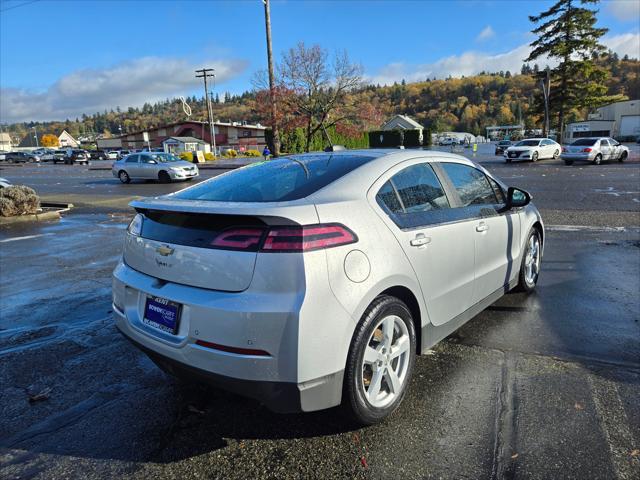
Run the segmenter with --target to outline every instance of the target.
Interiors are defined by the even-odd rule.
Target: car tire
[[[383,295],[376,298],[366,310],[356,328],[352,339],[346,365],[344,381],[343,404],[352,418],[361,425],[370,425],[380,422],[393,413],[400,405],[409,387],[416,354],[416,335],[412,316],[406,305],[395,297]],[[401,348],[402,353],[391,359],[394,351]],[[391,330],[391,340],[387,340],[386,330]],[[369,393],[370,388],[376,388],[377,393],[371,392],[373,399]]]
[[[565,159],[564,161],[565,165],[569,166],[573,164],[575,162],[572,160]]]
[[[597,154],[593,161],[593,164],[596,165],[600,165],[602,161],[602,156],[601,154]]]
[[[160,183],[165,183],[163,184],[169,183],[171,182],[171,178],[167,172],[165,171],[160,171],[158,174],[158,178]]]
[[[539,156],[538,152],[535,152],[533,153],[531,158],[532,162],[537,162],[539,157]]]
[[[555,151],[552,158],[555,160],[559,157],[560,153],[560,151],[559,150],[555,150]]]
[[[127,172],[123,170],[120,170],[118,173],[118,177],[122,184],[127,184],[131,182],[131,180]]]
[[[535,290],[539,276],[540,271],[542,243],[540,233],[538,229],[534,228],[530,230],[523,253],[516,290],[523,292],[530,293]]]
[[[628,155],[629,154],[625,151],[623,151],[619,157],[617,161],[621,163],[625,161]]]

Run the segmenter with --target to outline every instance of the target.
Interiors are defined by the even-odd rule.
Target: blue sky
[[[201,94],[202,86],[192,75],[194,69],[203,66],[215,67],[218,74],[216,91],[238,93],[251,88],[252,73],[266,67],[263,8],[260,0],[232,1],[114,1],[0,0],[0,121],[62,119],[117,106],[126,107],[177,95]],[[352,59],[363,64],[366,78],[375,83],[473,74],[481,70],[519,70],[531,39],[528,15],[538,13],[553,3],[549,1],[290,1],[272,1],[273,44],[275,57],[301,40],[309,45],[317,43],[330,50],[346,49]],[[604,1],[600,6],[599,24],[611,29],[604,43],[621,54],[640,55],[640,2],[636,0]]]

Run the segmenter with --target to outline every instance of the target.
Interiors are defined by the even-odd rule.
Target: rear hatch
[[[162,280],[208,289],[235,292],[246,290],[252,281],[258,250],[257,240],[269,225],[300,225],[318,223],[318,217],[313,204],[275,203],[269,204],[261,203],[219,202],[154,199],[142,201],[136,201],[131,204],[141,216],[142,224],[138,235],[127,233],[123,258],[127,265],[140,272]],[[243,250],[237,249],[239,244]]]

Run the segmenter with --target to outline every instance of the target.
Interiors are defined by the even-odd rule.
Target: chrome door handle
[[[484,232],[489,230],[489,226],[487,225],[483,222],[480,223],[480,224],[476,226],[476,231],[479,232]]]
[[[420,233],[421,234],[417,234],[415,238],[410,241],[410,245],[413,246],[422,246],[427,244],[431,242],[431,238],[426,236],[425,235]]]

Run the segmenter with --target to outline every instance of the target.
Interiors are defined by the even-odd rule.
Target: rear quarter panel
[[[358,242],[354,244],[326,250],[329,281],[332,292],[338,300],[351,315],[355,326],[366,309],[377,296],[386,289],[397,286],[406,287],[414,293],[420,307],[422,324],[427,323],[427,317],[421,296],[420,288],[412,268],[394,236],[373,211],[365,198],[361,200],[345,200],[333,203],[316,205],[321,222],[338,222],[347,226],[355,232],[358,237]],[[345,271],[345,260],[348,254],[356,249],[364,253],[368,260],[370,270],[366,279],[357,282],[349,279]]]

